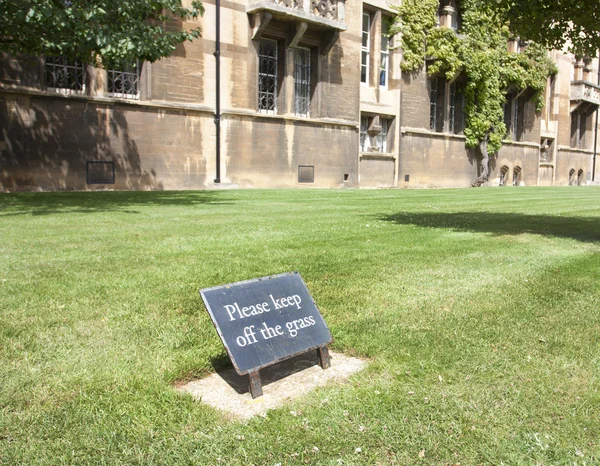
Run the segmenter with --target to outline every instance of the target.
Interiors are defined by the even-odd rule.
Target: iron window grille
[[[363,13],[362,32],[361,60],[361,83],[368,85],[368,75],[370,52],[370,34],[371,18],[368,13]]]
[[[261,39],[259,47],[259,57],[258,108],[260,113],[274,114],[277,109],[277,102],[278,59],[277,48],[277,42],[269,39]]]
[[[130,99],[140,99],[140,67],[138,62],[134,66],[124,67],[119,70],[108,70],[108,90],[109,96],[114,97]]]
[[[307,117],[309,116],[310,99],[310,80],[311,68],[310,64],[311,58],[310,49],[302,48],[295,49],[294,58],[294,74],[295,96],[295,115]]]
[[[86,174],[87,184],[115,184],[115,166],[113,161],[86,161]]]
[[[85,78],[86,80],[85,66],[84,62],[80,60],[71,60],[61,55],[56,57],[46,57],[44,61],[44,77],[47,90],[53,90],[57,92],[70,94],[73,93],[84,93],[86,89]]]

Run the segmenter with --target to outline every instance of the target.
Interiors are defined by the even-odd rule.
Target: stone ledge
[[[269,0],[250,0],[246,9],[246,13],[251,14],[263,11],[268,11],[278,16],[286,18],[292,21],[296,21],[301,20],[311,24],[340,31],[346,31],[347,27],[344,21],[336,20],[312,14],[301,9],[299,9],[277,4]]]
[[[438,132],[432,131],[422,128],[401,127],[401,134],[413,134],[423,136],[428,136],[437,138],[462,140],[463,142],[467,138],[463,135],[450,133]]]
[[[397,159],[395,154],[388,153],[370,152],[363,152],[359,155],[361,159],[381,159],[393,161]]]
[[[568,146],[558,146],[558,151],[561,151],[578,153],[581,155],[593,155],[594,152],[591,150],[577,148],[573,148]]]

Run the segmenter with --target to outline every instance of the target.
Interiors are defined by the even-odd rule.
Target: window
[[[392,131],[393,119],[380,116],[361,116],[360,137],[360,150],[363,152],[377,152],[386,153],[391,152],[391,148],[388,142],[390,132]]]
[[[456,134],[462,134],[465,125],[464,118],[464,85],[455,81],[451,84],[447,83],[443,77],[434,77],[429,79],[430,101],[430,130],[437,132],[444,132]]]
[[[376,140],[376,146],[380,152],[384,153],[388,152],[388,146],[387,142],[389,129],[390,125],[390,120],[385,118],[380,118],[381,126],[381,132],[377,135]]]
[[[513,141],[519,141],[523,140],[524,128],[525,98],[522,96],[517,98],[515,94],[509,94],[506,99],[507,99],[504,108],[504,120],[507,130],[506,138]]]
[[[88,184],[115,184],[115,169],[114,162],[98,161],[86,161],[86,176]]]
[[[389,72],[389,23],[387,19],[383,17],[382,23],[381,44],[380,63],[379,84],[381,87],[388,88]]]
[[[542,138],[540,144],[540,162],[545,163],[551,163],[553,160],[554,144],[554,140],[550,138]]]
[[[522,171],[521,167],[517,166],[513,169],[513,186],[519,186],[521,181],[521,177]]]
[[[575,184],[575,169],[571,168],[569,172],[568,185],[571,186]]]
[[[314,181],[314,166],[305,165],[302,165],[298,166],[298,182],[301,183],[313,183]]]
[[[575,148],[584,149],[586,148],[586,137],[588,122],[588,116],[587,111],[580,111],[576,110],[571,113],[571,147]]]
[[[581,169],[578,171],[577,180],[577,185],[579,186],[583,185],[584,181],[584,173],[583,169]]]
[[[464,117],[464,86],[454,82],[449,87],[448,121],[448,132],[456,134],[462,134],[465,126]]]
[[[506,183],[508,176],[509,169],[508,166],[503,166],[501,169],[499,181],[499,186],[506,186]]]
[[[444,26],[452,29],[456,31],[460,28],[460,17],[459,13],[458,2],[454,0],[440,0],[439,2],[437,22],[438,26]]]
[[[370,36],[371,18],[368,13],[363,13],[362,30],[362,36],[361,59],[361,83],[368,85],[369,57],[370,59]]]
[[[444,93],[445,89],[445,81],[441,78],[430,78],[430,130],[438,132],[443,132],[443,112],[445,97]]]
[[[58,92],[69,93],[81,93],[85,92],[85,64],[80,60],[71,60],[60,56],[58,57],[46,57],[44,65],[45,84],[47,88],[55,90]]]
[[[360,136],[360,147],[362,152],[368,152],[370,147],[369,134],[368,136],[369,122],[369,117],[361,117]]]
[[[278,65],[277,42],[269,39],[261,39],[259,46],[258,107],[258,110],[263,113],[274,114],[277,109],[277,95]]]
[[[296,115],[305,117],[309,116],[310,96],[310,85],[311,65],[310,67],[311,58],[310,49],[302,48],[297,48],[294,53],[294,78],[295,100],[295,111]]]
[[[140,93],[140,68],[138,63],[136,65],[123,68],[119,70],[107,70],[108,80],[108,92],[110,96],[115,97],[135,99],[139,99]]]

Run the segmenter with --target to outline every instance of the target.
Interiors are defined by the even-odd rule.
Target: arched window
[[[580,186],[583,184],[584,180],[584,170],[582,169],[581,168],[578,172],[577,179],[577,185]]]
[[[513,173],[513,186],[519,186],[522,176],[522,171],[521,167],[518,166],[514,168]]]
[[[569,186],[573,186],[575,182],[575,169],[572,168],[569,172],[568,184]]]
[[[506,186],[506,182],[508,177],[508,173],[509,169],[508,166],[504,166],[501,168],[499,182],[499,186]]]

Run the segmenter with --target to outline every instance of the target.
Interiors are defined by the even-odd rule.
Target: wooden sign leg
[[[254,399],[263,395],[263,390],[259,371],[248,373],[249,379],[249,390],[253,399]]]
[[[331,358],[329,352],[328,346],[322,346],[317,349],[319,364],[322,369],[326,369],[330,367],[331,367]]]

